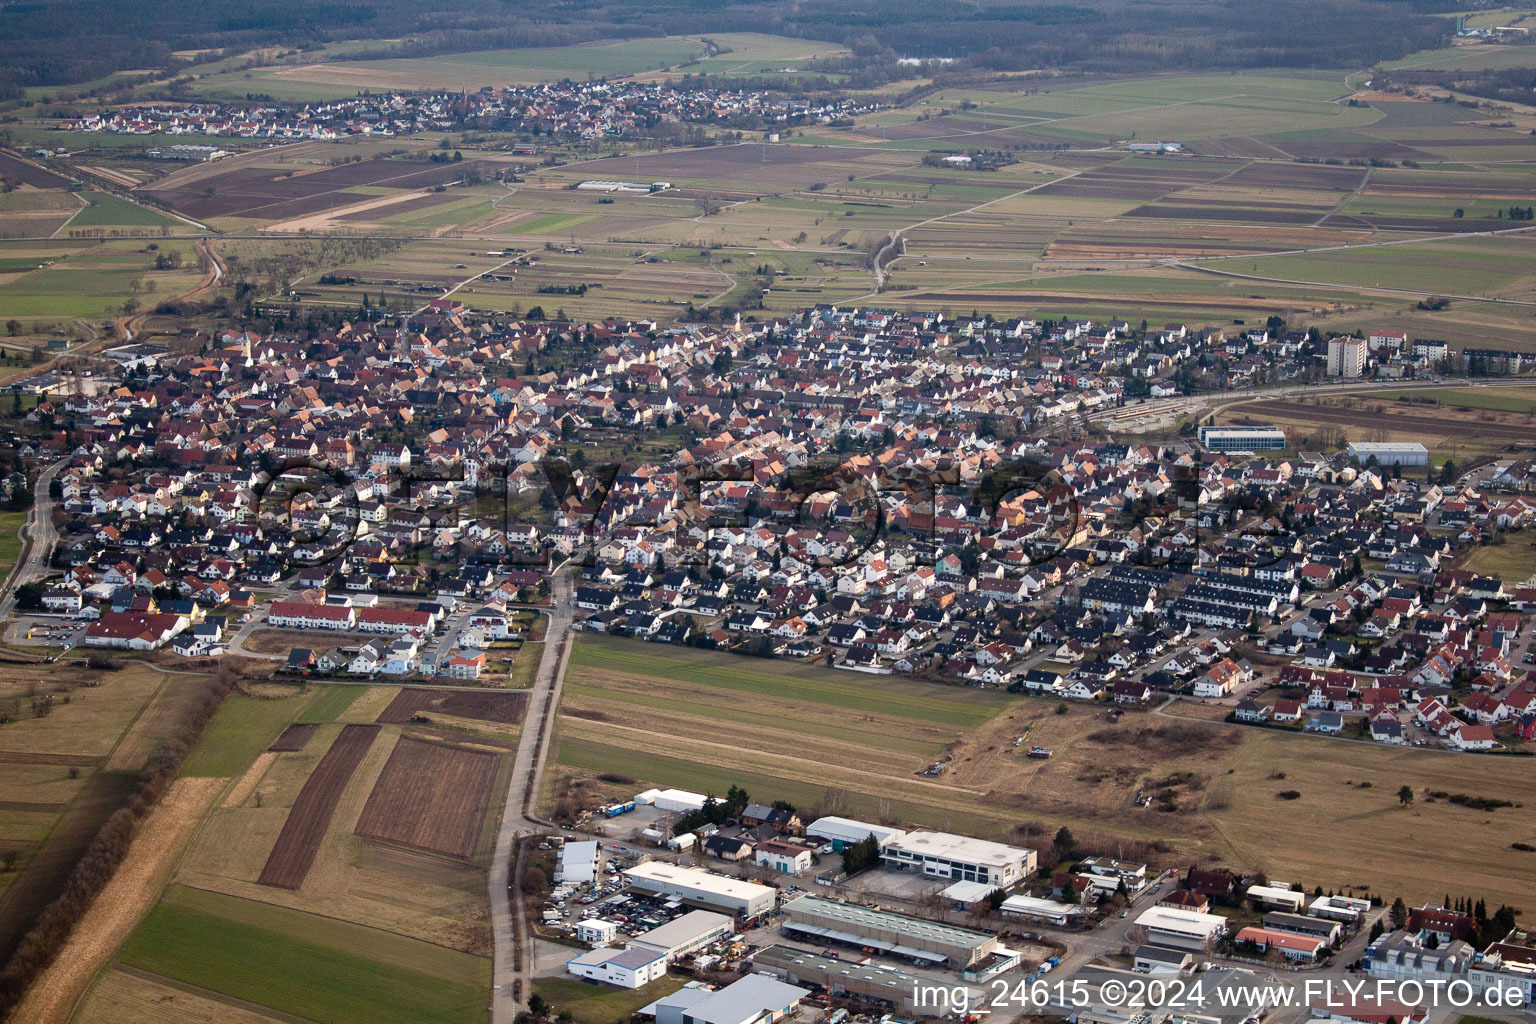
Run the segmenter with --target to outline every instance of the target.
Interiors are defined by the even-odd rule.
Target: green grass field
[[[1436,388],[1395,392],[1382,392],[1371,397],[1394,401],[1403,396],[1414,402],[1431,400],[1439,404],[1470,409],[1481,409],[1520,413],[1536,413],[1536,390],[1487,388],[1470,389]]]
[[[250,763],[275,740],[285,726],[294,721],[310,698],[306,696],[265,699],[236,693],[224,702],[185,763],[181,774],[196,777],[233,777],[241,775]]]
[[[534,991],[545,998],[557,1013],[569,1012],[577,1024],[612,1024],[616,1021],[627,1021],[639,1008],[682,987],[683,979],[665,976],[638,989],[619,989],[564,977],[537,979],[534,983]]]
[[[0,512],[0,578],[8,574],[20,552],[22,544],[16,533],[26,520],[26,512]]]
[[[84,194],[83,198],[90,204],[81,209],[69,222],[66,228],[105,227],[145,227],[176,226],[178,222],[158,212],[110,193],[97,191]]]
[[[175,893],[154,908],[121,951],[121,961],[129,966],[295,1016],[338,1024],[466,1024],[485,1020],[485,994],[481,989],[481,959],[453,953],[455,979],[436,974],[449,952],[427,943],[297,912],[208,893],[177,897]],[[416,969],[387,961],[409,956]]]
[[[366,687],[351,685],[320,686],[319,694],[297,717],[297,721],[321,723],[333,722],[349,708],[364,691]]]
[[[997,691],[962,690],[886,677],[873,679],[852,673],[779,661],[759,660],[726,653],[691,651],[676,653],[659,645],[582,634],[571,657],[571,669],[583,668],[696,683],[728,692],[760,694],[811,702],[846,711],[868,710],[896,716],[969,728],[988,722],[1007,701],[1007,696]]]

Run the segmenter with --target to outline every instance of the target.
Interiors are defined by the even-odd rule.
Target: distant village
[[[273,101],[194,101],[125,106],[58,125],[64,130],[132,135],[173,135],[280,141],[320,141],[359,136],[388,138],[435,130],[472,130],[521,133],[592,140],[652,132],[666,124],[706,124],[756,130],[826,124],[878,109],[878,104],[865,99],[794,97],[766,91],[743,91],[706,86],[594,81],[486,88],[473,92],[403,93],[366,94],[344,100],[298,104]]]

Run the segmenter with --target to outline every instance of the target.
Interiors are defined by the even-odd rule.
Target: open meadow
[[[672,649],[627,640],[582,636],[572,658],[561,707],[557,756],[562,776],[548,785],[544,798],[550,809],[624,796],[653,785],[719,793],[736,783],[760,800],[787,799],[805,810],[921,825],[1039,846],[1062,825],[1097,846],[1138,838],[1157,845],[1167,863],[1222,863],[1327,887],[1357,886],[1419,899],[1433,896],[1422,870],[1424,855],[1464,872],[1481,888],[1536,897],[1525,855],[1510,849],[1507,827],[1484,826],[1483,815],[1439,802],[1400,808],[1394,792],[1401,784],[1480,793],[1491,765],[1499,767],[1500,787],[1536,800],[1536,765],[1525,759],[1445,755],[1133,712],[1111,723],[1100,709],[990,691],[778,662],[763,665],[739,656]],[[1290,787],[1302,791],[1302,804],[1280,802],[1273,793]],[[1046,762],[1023,756],[1035,744],[1055,751]],[[947,767],[935,776],[920,774],[943,757]],[[1369,818],[1370,831],[1351,824]]]

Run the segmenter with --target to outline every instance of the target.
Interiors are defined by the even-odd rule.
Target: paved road
[[[514,845],[518,837],[549,830],[552,824],[537,817],[537,799],[570,649],[569,634],[572,618],[572,570],[562,565],[552,576],[549,618],[541,660],[532,687],[491,867],[488,889],[494,942],[493,965],[492,1024],[511,1024],[531,993],[533,937],[527,928],[527,912],[521,889],[512,890]]]
[[[16,589],[36,576],[44,575],[57,538],[57,533],[52,522],[53,501],[50,496],[50,487],[53,480],[69,460],[65,458],[53,463],[41,472],[35,484],[34,503],[18,533],[23,543],[22,550],[0,589],[0,620],[8,619],[14,610]]]

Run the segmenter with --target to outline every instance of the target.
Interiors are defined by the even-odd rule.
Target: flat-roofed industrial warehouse
[[[1010,886],[1034,873],[1037,862],[1037,851],[954,834],[921,830],[894,838],[883,846],[882,858],[886,866],[902,870],[914,870],[933,877],[983,882],[1002,887]]]
[[[687,903],[725,910],[749,918],[771,911],[774,905],[776,890],[765,886],[719,875],[700,869],[683,867],[655,861],[640,863],[624,872],[631,885],[639,891],[673,896]]]
[[[898,970],[831,957],[783,945],[771,945],[752,955],[753,969],[798,984],[815,985],[834,995],[855,995],[865,1000],[890,1006],[900,1013],[911,1015],[920,1011],[931,1016],[944,1007],[918,1006],[917,996],[934,988],[934,979],[915,976]],[[961,986],[943,985],[955,1004],[962,1002],[961,991],[968,995],[965,1005],[984,1006],[987,995],[980,989]]]
[[[999,943],[995,935],[813,896],[802,896],[784,905],[782,910],[786,917],[783,928],[788,931],[830,941],[877,949],[916,961],[950,965],[960,970],[986,957],[998,949]]]
[[[715,941],[732,935],[735,930],[733,917],[702,910],[695,910],[634,938],[635,944],[648,947],[664,953],[670,962],[704,947]]]

